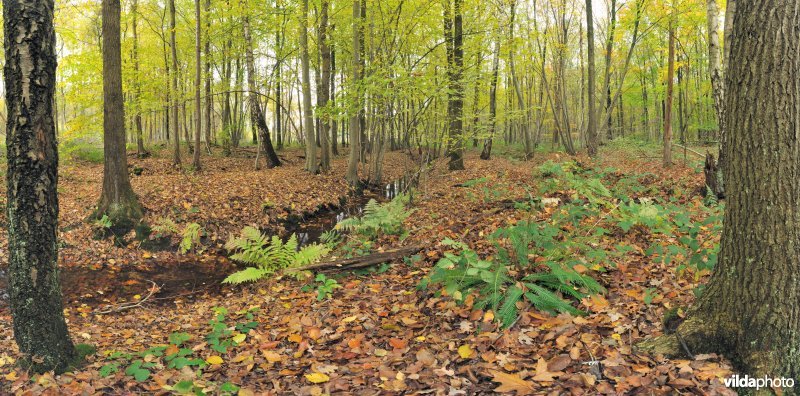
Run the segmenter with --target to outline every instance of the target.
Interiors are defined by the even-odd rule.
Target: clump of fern
[[[375,239],[381,235],[401,235],[404,233],[403,222],[414,212],[406,208],[410,197],[406,194],[400,194],[389,202],[381,204],[372,199],[365,205],[362,216],[358,217],[353,217],[340,221],[336,226],[337,229],[354,233],[369,239]]]
[[[238,238],[231,236],[225,246],[228,251],[234,253],[229,257],[233,260],[249,265],[246,269],[231,274],[222,282],[226,283],[237,284],[256,281],[281,270],[301,267],[315,262],[329,253],[329,248],[324,245],[314,244],[306,245],[299,249],[296,235],[292,235],[285,244],[278,236],[267,237],[254,227],[245,227]]]

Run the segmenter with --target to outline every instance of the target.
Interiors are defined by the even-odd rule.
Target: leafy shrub
[[[222,282],[236,284],[256,281],[268,275],[284,269],[300,267],[314,262],[329,253],[329,248],[323,245],[315,244],[305,245],[298,251],[298,243],[296,235],[292,235],[285,244],[277,235],[269,238],[254,227],[245,227],[242,231],[240,237],[231,237],[224,247],[230,252],[234,252],[230,257],[234,260],[253,266],[230,275]]]
[[[328,278],[325,274],[317,274],[316,278],[315,278],[317,294],[317,301],[322,301],[322,300],[330,298],[334,290],[341,287],[335,279]]]
[[[543,272],[527,273],[535,269],[529,258],[553,245],[553,237],[549,231],[542,233],[533,233],[529,223],[499,230],[493,237],[498,253],[493,260],[481,259],[478,254],[465,244],[448,239],[441,241],[443,245],[460,249],[460,253],[455,254],[448,252],[435,266],[431,275],[422,282],[420,286],[425,288],[432,284],[441,284],[445,292],[458,301],[463,300],[466,294],[475,291],[478,296],[475,306],[480,309],[492,309],[504,327],[513,323],[518,315],[517,302],[523,298],[538,309],[552,313],[565,312],[578,314],[582,313],[563,298],[564,296],[580,300],[589,294],[602,292],[603,288],[591,277],[581,274],[562,262],[547,261]],[[507,237],[511,242],[510,249],[498,241]]]
[[[413,211],[405,209],[409,201],[409,196],[406,194],[400,194],[389,202],[380,204],[372,198],[365,206],[361,217],[353,217],[340,221],[335,228],[358,234],[372,240],[376,239],[381,235],[402,235],[404,232],[403,221],[410,216]]]
[[[178,225],[170,218],[163,217],[156,220],[156,221],[151,228],[156,233],[158,237],[163,237],[176,234],[180,231],[179,230]]]

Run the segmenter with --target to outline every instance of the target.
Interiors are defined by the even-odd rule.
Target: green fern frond
[[[230,275],[223,280],[223,283],[234,284],[239,284],[247,282],[254,282],[260,279],[269,273],[267,270],[260,268],[254,267],[250,267],[243,270],[234,273]]]

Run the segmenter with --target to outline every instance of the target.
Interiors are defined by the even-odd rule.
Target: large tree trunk
[[[313,174],[319,173],[317,158],[317,146],[315,136],[315,132],[311,102],[311,96],[308,39],[308,0],[303,0],[302,5],[302,11],[300,25],[300,53],[301,63],[303,118],[304,122],[305,140],[305,149],[306,159],[305,169],[309,172]]]
[[[452,34],[448,34],[449,13],[449,0],[445,14],[445,34],[448,41],[452,40],[452,57],[448,63],[450,80],[449,121],[447,153],[449,158],[448,163],[449,170],[464,170],[463,151],[463,107],[464,89],[462,80],[463,68],[463,55],[462,0],[453,0],[452,27]]]
[[[587,148],[588,154],[592,157],[596,157],[599,143],[596,125],[595,100],[595,65],[594,42],[594,24],[592,8],[592,0],[586,0],[587,45],[587,74],[588,83],[587,94],[588,109],[587,132]]]
[[[7,200],[10,306],[12,314],[14,337],[25,362],[36,372],[64,371],[75,357],[75,349],[70,339],[64,317],[57,262],[58,178],[58,155],[53,110],[56,74],[55,32],[53,26],[54,1],[50,0],[10,0],[3,3],[5,58],[4,74],[7,115],[6,124],[7,168]]]
[[[248,94],[250,110],[251,122],[258,131],[258,142],[266,158],[268,168],[276,167],[282,165],[273,147],[270,136],[269,130],[266,123],[257,94],[257,87],[255,81],[255,71],[252,41],[250,30],[249,17],[244,15],[243,22],[243,26],[245,42],[245,60],[247,71]]]
[[[792,34],[800,24],[800,11],[796,3],[776,0],[738,0],[732,36],[729,71],[726,75],[726,113],[725,155],[731,159],[724,168],[727,198],[719,262],[704,293],[688,313],[688,318],[678,327],[677,333],[692,353],[717,352],[727,356],[742,373],[755,377],[800,378],[800,304],[800,283],[796,280],[800,269],[800,184],[797,179],[800,169],[800,142],[797,138],[800,122],[800,36]],[[645,349],[670,355],[682,353],[681,341],[674,335],[666,335],[642,344]],[[795,389],[784,389],[785,394],[798,394]]]
[[[527,115],[526,107],[519,79],[516,72],[515,61],[515,55],[516,49],[514,45],[515,15],[516,17],[516,0],[512,0],[510,6],[509,31],[509,42],[512,43],[509,48],[509,63],[511,78],[516,96],[518,108]],[[525,154],[525,159],[529,160],[533,158],[533,146],[531,140],[530,125],[530,121],[526,115],[520,126],[523,139]]]
[[[104,163],[102,191],[97,209],[90,218],[101,218],[106,214],[114,226],[123,229],[130,229],[135,222],[142,217],[142,208],[131,186],[128,173],[125,130],[124,102],[122,90],[120,22],[121,11],[119,0],[104,0],[102,4],[103,60],[103,99]]]
[[[205,56],[204,71],[205,83],[204,87],[205,95],[205,112],[204,133],[209,154],[211,154],[210,146],[212,141],[212,123],[213,101],[211,85],[213,76],[211,69],[211,47],[210,32],[211,24],[210,20],[211,2],[210,0],[205,0],[205,15],[206,19],[205,23],[206,29],[206,33],[204,45],[205,49]],[[214,142],[216,142],[216,138],[214,138]]]

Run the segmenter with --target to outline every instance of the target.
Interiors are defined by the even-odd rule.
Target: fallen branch
[[[101,311],[95,311],[94,314],[104,314],[120,312],[126,310],[134,308],[141,306],[156,292],[161,289],[154,281],[150,280],[149,281],[152,285],[147,296],[135,303],[124,303],[113,305],[107,306],[107,308]]]
[[[671,144],[674,146],[676,146],[694,154],[700,157],[701,158],[705,158],[705,154],[700,153],[685,146],[680,144],[674,143]]]
[[[294,269],[295,271],[335,272],[358,269],[380,264],[409,256],[417,253],[423,249],[419,246],[412,246],[368,255],[354,258],[342,259],[332,261],[317,263]]]

